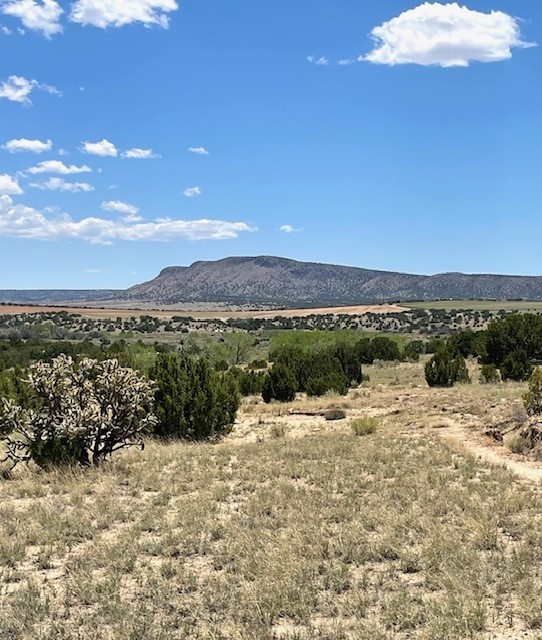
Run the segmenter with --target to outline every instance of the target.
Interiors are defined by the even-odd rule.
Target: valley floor
[[[249,398],[231,435],[218,445],[148,444],[144,452],[128,451],[98,470],[44,473],[29,469],[18,470],[13,479],[0,481],[0,638],[28,640],[76,639],[85,640],[191,639],[214,640],[387,640],[542,639],[542,500],[539,464],[508,454],[481,434],[488,426],[519,409],[522,384],[462,385],[449,390],[427,389],[421,363],[394,366],[365,368],[372,381],[343,398],[301,399],[290,405],[266,405]],[[353,435],[348,420],[367,415],[378,417],[377,433],[361,437]],[[331,423],[309,414],[331,406],[344,408],[348,419]]]

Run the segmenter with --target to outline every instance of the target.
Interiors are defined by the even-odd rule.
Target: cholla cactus
[[[0,432],[10,434],[5,437],[7,448],[5,459],[11,462],[13,466],[22,461],[34,460],[43,467],[62,460],[97,465],[118,449],[135,445],[143,447],[142,436],[158,422],[152,411],[154,396],[153,384],[140,376],[136,371],[119,366],[118,360],[108,360],[101,362],[86,358],[76,365],[70,357],[62,355],[53,360],[51,364],[39,362],[31,366],[26,382],[32,387],[38,399],[39,410],[25,409],[8,400],[3,400],[3,410],[0,414]]]

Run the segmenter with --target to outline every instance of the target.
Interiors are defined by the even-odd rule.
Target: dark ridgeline
[[[515,299],[542,300],[542,277],[532,276],[468,275],[457,273],[445,273],[432,276],[416,275],[325,264],[302,262],[278,257],[260,256],[256,257],[231,257],[216,261],[197,261],[189,267],[167,267],[153,280],[132,287],[125,292],[124,298],[140,301],[146,300],[167,303],[199,301],[308,306],[313,305],[342,305],[399,300],[468,299]]]

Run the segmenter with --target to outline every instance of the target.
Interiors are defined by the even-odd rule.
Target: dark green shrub
[[[500,375],[498,370],[496,366],[492,364],[486,364],[482,366],[480,376],[480,382],[483,384],[495,384],[500,382]]]
[[[451,387],[457,382],[469,382],[470,380],[464,358],[458,354],[454,359],[448,349],[442,349],[436,352],[431,359],[425,364],[425,375],[427,383],[431,387]]]
[[[501,376],[503,380],[525,381],[529,379],[533,368],[529,358],[525,350],[521,349],[517,349],[505,357],[500,367]]]
[[[290,369],[281,363],[275,363],[269,372],[266,374],[263,385],[262,394],[263,399],[267,404],[273,400],[277,400],[281,402],[289,402],[295,399],[298,384],[294,375]]]
[[[396,342],[389,338],[384,336],[378,336],[373,339],[371,344],[372,356],[374,360],[393,361],[398,361],[402,359],[399,348]]]
[[[267,369],[267,361],[263,359],[254,359],[248,365],[249,369],[256,370],[263,370]]]
[[[425,344],[425,353],[430,354],[435,354],[442,349],[445,348],[446,344],[445,340],[441,337],[433,337]]]
[[[405,359],[414,362],[418,362],[421,354],[425,353],[425,346],[423,341],[419,340],[415,340],[406,344],[403,351],[403,355]]]
[[[329,391],[333,391],[341,395],[346,395],[348,390],[345,377],[338,373],[330,373],[330,374],[316,378],[310,378],[307,383],[306,388],[306,392],[308,396],[321,396]]]
[[[458,353],[453,360],[452,364],[454,372],[454,382],[465,383],[471,383],[470,377],[467,366],[465,360],[463,356]]]
[[[235,378],[240,392],[242,396],[258,395],[261,394],[265,377],[265,373],[260,371],[257,372],[252,370],[244,370],[234,366],[229,373]]]
[[[212,368],[207,360],[203,359],[196,360],[185,354],[164,353],[159,355],[151,374],[157,385],[155,396],[155,411],[158,418],[155,434],[160,437],[169,438],[173,437],[190,440],[203,440],[227,434],[234,423],[240,399],[235,379],[230,375],[221,375]]]
[[[229,365],[226,359],[219,359],[215,364],[215,370],[219,372],[224,372],[228,370],[229,369]]]

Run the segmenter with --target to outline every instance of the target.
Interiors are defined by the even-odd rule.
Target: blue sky
[[[542,48],[542,3],[534,0],[471,0],[467,5],[392,1],[190,0],[0,0],[0,288],[120,288],[152,278],[164,267],[229,256],[269,254],[314,261],[427,274],[447,271],[542,274]]]

